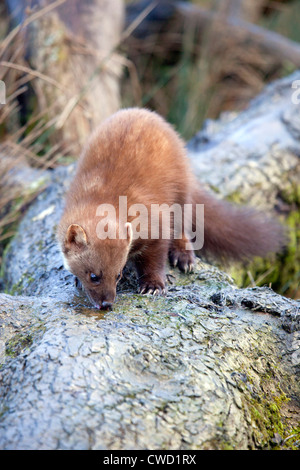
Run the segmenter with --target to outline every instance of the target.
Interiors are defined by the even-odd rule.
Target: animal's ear
[[[129,222],[127,222],[125,223],[126,237],[129,243],[129,247],[131,244],[133,239],[133,235],[132,224]]]
[[[73,224],[68,227],[65,239],[65,250],[69,250],[73,248],[81,249],[87,246],[87,237],[86,233],[82,227],[77,224]]]

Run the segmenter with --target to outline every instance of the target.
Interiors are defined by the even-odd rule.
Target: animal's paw
[[[185,273],[189,273],[193,271],[195,263],[195,255],[193,250],[186,250],[180,249],[175,246],[173,246],[170,251],[169,254],[169,258],[170,264],[174,267],[178,267],[181,271]]]
[[[140,283],[139,293],[142,294],[147,294],[158,295],[165,294],[166,292],[165,283],[159,278],[152,277],[148,276],[149,277],[144,277],[140,279]]]

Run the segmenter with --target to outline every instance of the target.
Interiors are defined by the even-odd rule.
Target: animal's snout
[[[116,293],[111,289],[107,289],[106,292],[103,293],[101,297],[101,304],[100,302],[101,309],[109,310],[112,309],[113,304],[115,299]]]
[[[109,310],[113,309],[112,308],[113,303],[108,301],[103,301],[101,305],[101,309]]]

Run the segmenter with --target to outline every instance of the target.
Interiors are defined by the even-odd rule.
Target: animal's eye
[[[116,281],[119,281],[121,278],[121,273],[119,273],[116,278]]]
[[[95,275],[97,274],[91,273],[90,275],[90,279],[92,283],[96,283],[100,282],[100,276]]]

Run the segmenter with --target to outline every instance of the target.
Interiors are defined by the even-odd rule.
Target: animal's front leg
[[[167,259],[169,242],[166,240],[157,240],[151,241],[150,245],[136,258],[135,263],[139,280],[139,292],[142,294],[151,294],[156,295],[165,293],[165,270]]]

